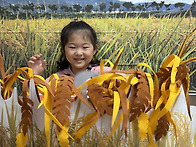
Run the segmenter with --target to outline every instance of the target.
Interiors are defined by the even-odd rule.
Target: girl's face
[[[64,49],[65,51],[65,55],[71,66],[71,69],[74,74],[76,74],[79,72],[86,70],[93,57],[93,56],[96,52],[90,39],[86,34],[87,32],[83,30],[77,30],[79,31],[75,31],[71,34],[69,36],[67,44],[66,44]]]

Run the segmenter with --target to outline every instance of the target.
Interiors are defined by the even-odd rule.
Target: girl
[[[83,21],[80,21],[76,20],[71,22],[66,26],[62,29],[61,36],[61,55],[59,60],[57,63],[57,67],[59,71],[57,73],[58,76],[62,75],[66,75],[70,76],[75,77],[75,75],[82,71],[89,70],[95,73],[99,74],[100,70],[99,62],[93,57],[96,53],[97,49],[97,37],[95,32],[93,28]],[[41,60],[42,55],[40,54],[41,55],[36,55],[30,58],[30,60],[28,63],[29,67],[33,69],[33,73],[35,74],[39,74],[40,75],[44,70],[46,66],[46,62],[45,60]],[[76,112],[78,105],[79,99],[75,99],[77,98],[73,95],[71,96],[72,100],[70,112],[70,117],[69,115],[70,120],[74,120]],[[86,104],[81,103],[80,110],[77,118],[85,116],[83,115],[94,112],[86,106]],[[104,70],[105,72],[110,70],[110,68],[105,66]],[[105,128],[110,129],[110,123],[107,124]],[[98,120],[98,127],[102,126],[100,122]],[[106,116],[106,120],[111,119],[111,117]],[[40,100],[42,100],[44,96],[40,95]],[[49,78],[47,78],[45,82],[49,82]]]
[[[62,29],[61,36],[61,55],[59,60],[57,63],[57,67],[59,71],[57,73],[58,76],[62,75],[66,75],[74,77],[74,76],[80,72],[85,70],[89,70],[93,72],[98,73],[100,72],[99,62],[93,57],[95,54],[97,50],[97,36],[93,28],[85,22],[84,21],[74,20]],[[33,69],[33,73],[36,74],[41,75],[44,70],[46,66],[46,60],[41,61],[42,54],[41,54],[31,57],[29,63],[28,61],[28,66]],[[110,68],[108,67],[104,67],[105,72],[110,70]],[[48,81],[49,77],[48,79],[45,81]]]

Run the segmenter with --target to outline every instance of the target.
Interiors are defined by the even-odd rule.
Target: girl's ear
[[[96,44],[96,47],[94,49],[93,55],[95,55],[97,51],[98,46]]]
[[[94,50],[93,55],[95,55],[97,50]]]
[[[64,48],[62,44],[61,47],[61,52],[64,53],[65,53],[65,46]]]

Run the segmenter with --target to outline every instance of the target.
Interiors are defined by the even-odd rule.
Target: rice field
[[[156,73],[158,71],[160,66],[167,57],[171,54],[176,54],[185,38],[196,26],[196,18],[192,17],[187,18],[181,17],[170,17],[157,18],[153,17],[145,18],[140,18],[139,16],[134,18],[90,18],[81,18],[93,27],[97,33],[99,41],[97,55],[96,55],[99,60],[104,59],[110,59],[113,63],[120,48],[124,46],[123,58],[120,60],[118,68],[121,69],[135,68],[135,65],[141,62],[145,62],[151,66]],[[56,71],[56,62],[59,56],[60,46],[59,41],[61,29],[73,19],[58,19],[51,17],[51,19],[40,18],[40,19],[30,19],[25,20],[17,19],[13,20],[1,19],[0,28],[0,50],[3,57],[5,70],[7,74],[12,73],[16,69],[20,67],[26,66],[29,59],[32,55],[42,53],[44,58],[47,60],[47,68],[43,75],[46,79],[52,73]],[[196,57],[195,47],[196,42],[194,40],[190,46],[185,58]],[[192,63],[188,65],[191,69],[190,75],[192,79],[191,82],[195,81],[195,64]],[[195,89],[196,85],[191,83],[191,90]],[[189,40],[189,43],[195,37],[195,33]]]
[[[133,68],[139,63],[144,62],[151,66],[156,73],[164,61],[170,54],[176,54],[187,35],[196,28],[196,18],[192,17],[187,18],[183,17],[169,17],[157,18],[153,17],[145,18],[136,17],[134,18],[86,18],[80,18],[92,26],[97,33],[99,41],[97,54],[96,55],[99,60],[104,59],[108,59],[114,62],[119,50],[124,46],[124,51],[122,57],[119,62],[118,69],[123,70]],[[18,68],[27,66],[27,62],[32,55],[42,53],[44,58],[47,60],[47,68],[42,76],[46,78],[52,73],[56,71],[56,62],[59,56],[60,48],[59,42],[61,29],[73,19],[58,19],[51,17],[51,19],[42,18],[38,19],[32,19],[30,18],[26,20],[16,19],[14,20],[0,19],[0,50],[3,58],[6,74],[11,74]],[[77,146],[81,145],[86,146],[102,146],[105,134],[99,134],[95,127],[93,132],[97,139],[95,142],[92,136],[88,134],[83,138],[82,142],[70,142],[71,146]],[[12,126],[12,128],[3,128],[0,124],[0,143],[4,146],[12,146],[15,142],[15,137],[6,136],[7,131],[8,133],[14,136],[16,135],[16,128]],[[122,140],[117,134],[108,142],[108,146],[134,146],[134,138],[136,134],[130,132],[128,140]],[[180,134],[177,140],[176,146],[191,146],[186,141],[180,142],[181,140],[185,140],[185,134],[189,136],[188,122],[182,122],[182,125],[177,128]],[[30,143],[34,146],[46,146],[46,138],[35,126],[34,131],[35,138],[31,138]],[[191,85],[191,90],[195,92],[196,74],[196,67],[195,63],[190,63],[188,66],[190,67]],[[184,58],[196,57],[195,40],[193,40]],[[160,146],[164,146],[168,143],[167,136],[158,143]],[[140,146],[147,146],[147,139],[143,142],[139,142]],[[51,140],[51,145],[56,146],[57,140]],[[188,41],[189,43],[195,37],[195,33]],[[173,128],[169,128],[172,134]],[[183,126],[185,131],[181,132]]]

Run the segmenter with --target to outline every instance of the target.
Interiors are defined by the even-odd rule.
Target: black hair
[[[74,20],[64,27],[61,32],[61,54],[59,60],[58,62],[57,60],[57,68],[58,70],[62,70],[67,68],[71,65],[70,64],[67,59],[65,55],[65,50],[64,52],[65,45],[66,45],[68,41],[68,37],[74,32],[78,30],[87,30],[89,37],[91,40],[93,46],[96,51],[97,47],[97,37],[96,33],[92,27],[85,22],[84,21]],[[95,60],[95,55],[90,63],[91,66],[95,66],[99,65],[99,62],[96,58]]]

